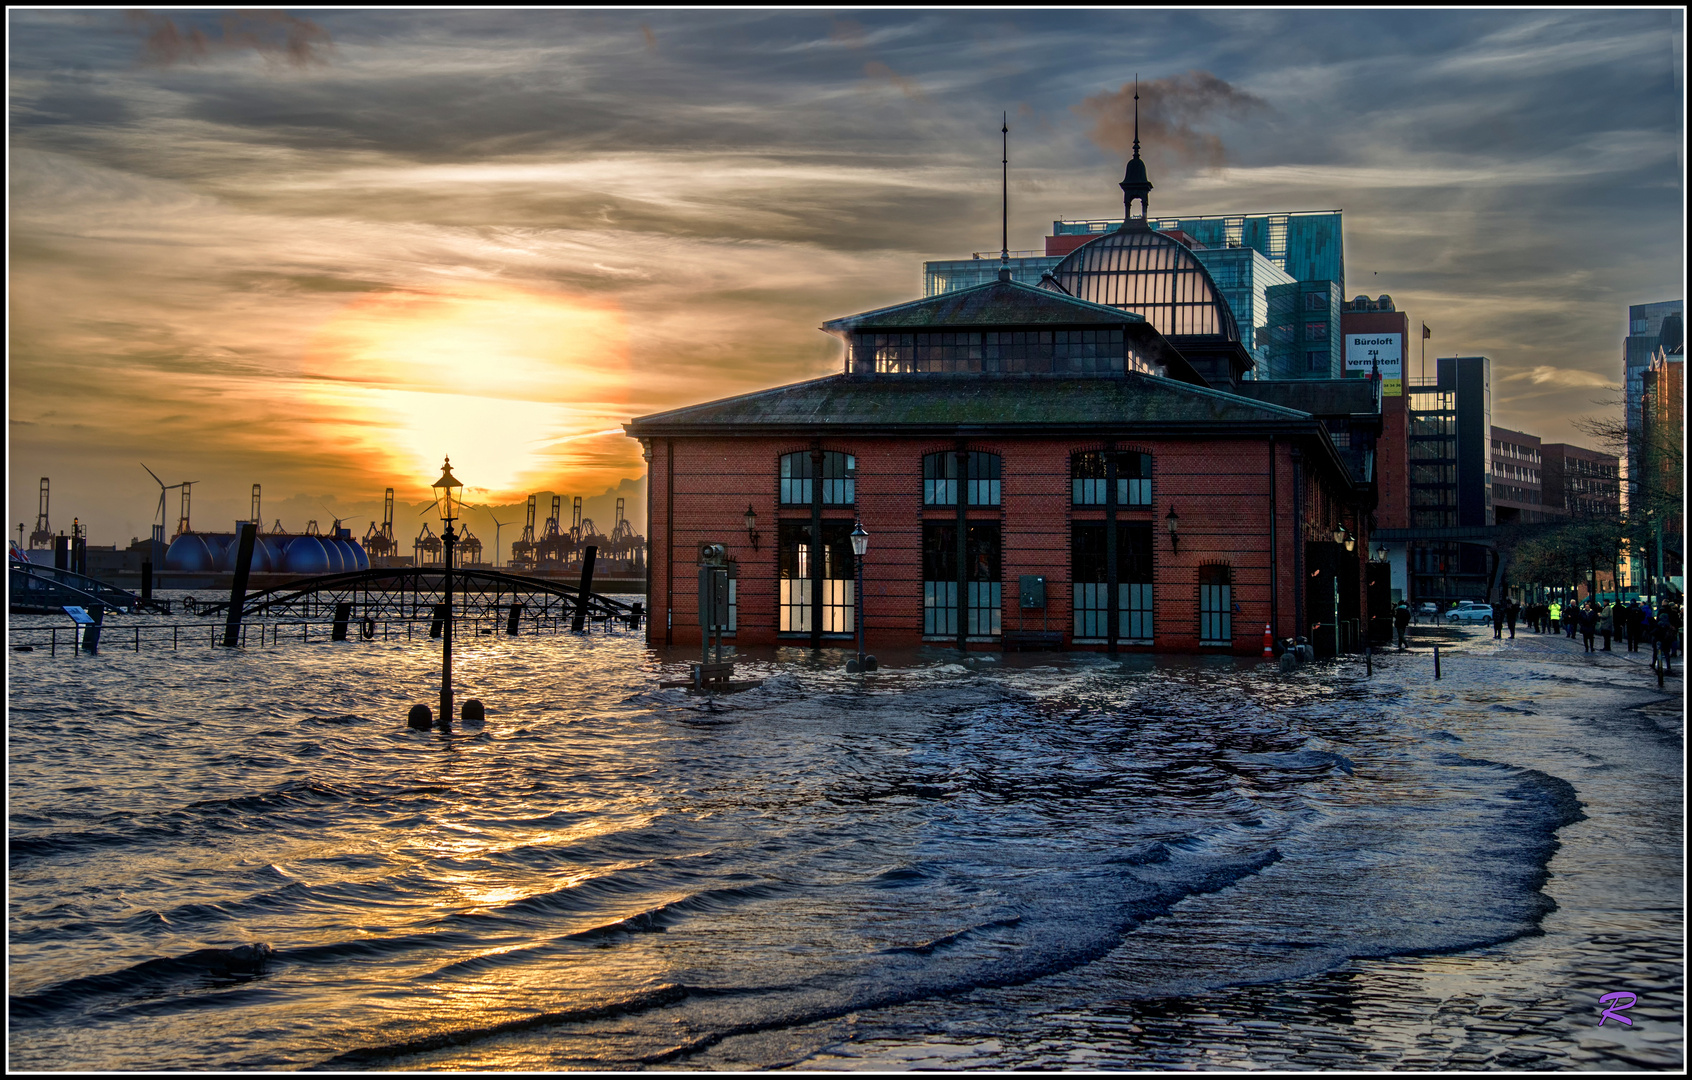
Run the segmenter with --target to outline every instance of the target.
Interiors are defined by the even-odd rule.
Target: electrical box
[[[699,571],[699,625],[703,630],[727,629],[729,621],[729,577],[728,568],[723,566],[702,566]]]
[[[1020,575],[1019,583],[1020,607],[1024,609],[1042,609],[1047,606],[1046,595],[1046,578],[1042,575]]]

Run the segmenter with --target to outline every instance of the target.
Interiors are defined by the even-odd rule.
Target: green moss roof
[[[1238,425],[1254,429],[1310,426],[1310,414],[1164,378],[1132,373],[1115,377],[1059,378],[1048,376],[832,376],[637,418],[624,426],[631,436],[698,435],[833,431],[894,434],[993,429],[1031,433],[1043,428],[1180,431],[1226,433],[1217,429]]]
[[[1057,326],[1117,326],[1146,322],[1141,315],[1077,299],[1064,294],[1015,281],[994,281],[980,285],[830,321],[821,328],[832,332],[909,331],[928,329],[1052,327]]]

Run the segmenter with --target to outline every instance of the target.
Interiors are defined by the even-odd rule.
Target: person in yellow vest
[[[1559,623],[1561,616],[1562,606],[1558,601],[1554,601],[1550,604],[1549,613],[1550,632],[1554,634],[1558,633]]]

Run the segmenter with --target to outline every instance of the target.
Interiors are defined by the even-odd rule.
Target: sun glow
[[[402,490],[426,486],[449,454],[471,500],[516,498],[534,487],[565,483],[569,458],[558,446],[563,441],[610,428],[622,420],[628,388],[628,341],[622,312],[615,304],[582,296],[493,285],[458,285],[369,294],[339,310],[315,332],[302,360],[306,396],[325,435],[366,461],[373,477]]]

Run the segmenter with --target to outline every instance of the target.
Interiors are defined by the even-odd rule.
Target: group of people
[[[1626,640],[1628,652],[1638,651],[1642,642],[1651,644],[1653,664],[1660,654],[1671,659],[1680,653],[1681,609],[1674,601],[1665,601],[1655,608],[1648,602],[1602,604],[1589,597],[1583,604],[1553,602],[1522,605],[1510,598],[1493,609],[1494,638],[1502,637],[1504,628],[1508,626],[1512,639],[1518,616],[1536,633],[1563,633],[1572,639],[1579,633],[1587,652],[1610,651],[1612,639]],[[1602,635],[1602,649],[1595,648],[1594,639]]]
[[[1648,602],[1601,604],[1590,598],[1584,604],[1542,603],[1522,604],[1510,596],[1491,608],[1495,640],[1503,638],[1506,628],[1512,640],[1519,620],[1536,633],[1566,633],[1572,640],[1579,632],[1587,652],[1610,651],[1612,638],[1627,641],[1627,651],[1637,652],[1642,642],[1651,644],[1653,666],[1660,655],[1670,660],[1681,653],[1682,610],[1673,600],[1663,602],[1655,608]],[[1407,648],[1407,629],[1413,618],[1408,602],[1401,602],[1393,612],[1398,649]],[[1604,641],[1601,650],[1594,647],[1595,638],[1601,635]]]

